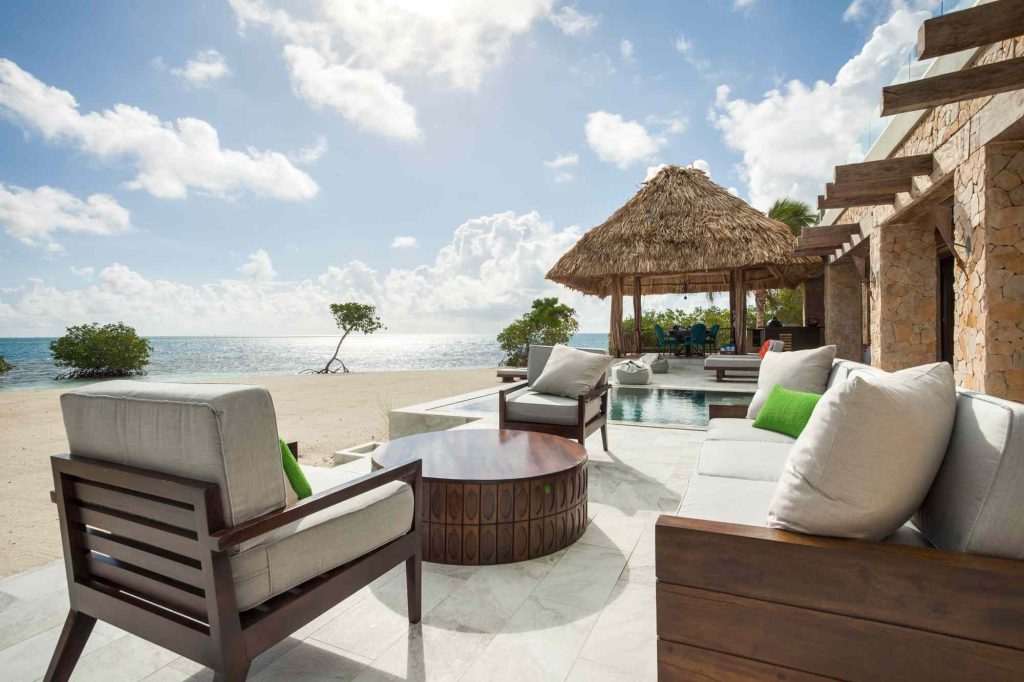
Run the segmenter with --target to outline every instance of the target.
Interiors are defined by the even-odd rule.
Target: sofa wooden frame
[[[423,468],[420,461],[376,471],[238,525],[226,528],[219,489],[215,484],[73,455],[51,457],[55,489],[51,495],[58,506],[70,601],[69,613],[44,680],[68,680],[97,620],[104,621],[213,669],[215,680],[232,681],[245,680],[252,659],[403,561],[406,565],[409,621],[419,622],[421,613],[422,553],[420,513]],[[379,548],[247,610],[238,611],[229,553],[231,548],[392,481],[404,481],[414,489],[414,511],[410,531]]]
[[[506,403],[509,394],[527,387],[529,382],[523,381],[499,390],[499,429],[506,429],[539,432],[555,435],[577,440],[581,445],[585,445],[586,438],[600,428],[603,450],[608,451],[607,423],[608,403],[608,392],[611,384],[606,383],[578,396],[577,415],[577,424],[565,425],[513,420],[507,418]],[[601,400],[599,413],[589,421],[586,420],[586,408],[589,403],[597,398]]]
[[[772,529],[663,515],[656,524],[657,625],[659,679],[663,681],[696,679],[877,680],[1024,680],[1024,562],[889,543],[812,536]],[[746,406],[713,406],[712,417],[745,416]]]

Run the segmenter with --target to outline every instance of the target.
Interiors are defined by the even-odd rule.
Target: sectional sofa
[[[881,542],[811,536],[766,528],[767,512],[794,438],[753,428],[744,406],[713,406],[707,436],[677,514],[660,517],[656,531],[657,609],[660,679],[1024,680],[1024,405],[960,389],[953,433],[942,465],[920,510],[897,533]],[[858,373],[882,372],[862,364],[839,360],[834,363],[828,385]]]

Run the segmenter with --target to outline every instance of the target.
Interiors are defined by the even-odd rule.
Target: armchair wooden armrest
[[[662,515],[656,525],[657,614],[660,664],[668,667],[664,679],[684,678],[690,664],[684,660],[693,647],[726,668],[749,659],[773,671],[782,669],[841,679],[1020,679],[1024,672],[1024,562],[889,543],[812,536],[772,529]]]
[[[582,393],[577,397],[581,403],[585,403],[605,395],[611,387],[610,383],[607,383],[597,386],[588,392]]]
[[[734,404],[712,403],[709,406],[709,419],[724,418],[746,418],[747,412],[749,408],[749,404]]]
[[[302,500],[297,503],[210,535],[211,548],[215,551],[225,551],[247,541],[393,481],[404,481],[413,487],[416,511],[420,502],[420,496],[422,472],[422,461],[416,460],[402,465],[381,469]],[[418,510],[413,516],[418,519]]]

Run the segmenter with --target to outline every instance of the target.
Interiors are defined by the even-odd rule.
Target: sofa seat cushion
[[[697,472],[702,475],[721,476],[753,480],[774,482],[778,480],[784,470],[792,444],[782,443],[720,440],[722,441],[706,441],[702,444],[697,464]]]
[[[506,418],[511,421],[517,421],[564,425],[577,425],[578,399],[536,392],[528,389],[510,394],[506,401]],[[600,408],[600,398],[589,402],[586,407],[585,417],[588,422],[599,414]]]
[[[691,476],[685,493],[676,512],[678,516],[690,518],[764,527],[768,510],[776,488],[776,482],[702,474],[698,472]]]
[[[401,536],[411,528],[413,516],[413,493],[407,483],[392,482],[271,532],[256,539],[257,544],[234,555],[230,559],[239,610],[249,609],[310,579],[353,560]],[[303,466],[303,470],[313,489],[314,495],[358,477],[358,473],[335,469]]]
[[[710,420],[705,440],[719,440],[744,441],[793,444],[796,439],[788,435],[753,427],[753,420],[742,418],[717,418]]]

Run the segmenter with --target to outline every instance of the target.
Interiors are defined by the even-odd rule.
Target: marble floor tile
[[[16,643],[59,625],[63,625],[69,608],[67,591],[54,591],[29,600],[21,600],[0,612],[0,649],[8,647]]]
[[[652,589],[656,582],[655,567],[655,528],[653,523],[645,529],[633,550],[620,577],[621,580],[649,585]]]
[[[34,569],[0,580],[0,591],[22,600],[32,600],[56,591],[66,590],[66,570],[63,560],[48,563]]]
[[[538,586],[534,593],[537,598],[555,601],[570,605],[586,608],[596,612],[604,605],[625,565],[627,558],[620,550],[578,543],[568,549],[565,555]]]
[[[74,671],[72,678],[74,682],[136,682],[166,666],[178,657],[175,653],[132,635],[127,635],[112,642],[81,658]]]
[[[593,661],[587,660],[581,656],[576,662],[565,681],[568,682],[638,682],[640,676],[631,672],[627,672]]]
[[[46,671],[62,630],[63,626],[61,625],[32,636],[0,651],[0,677],[7,682],[15,682],[35,680],[43,676]],[[84,653],[86,655],[110,643],[111,640],[94,632],[87,641]]]
[[[253,682],[277,682],[286,680],[290,682],[323,682],[331,680],[353,680],[365,667],[370,661],[366,658],[319,641],[310,639],[300,643],[259,672],[249,678]]]
[[[644,530],[655,522],[653,516],[645,514],[636,514],[628,515],[621,512],[618,508],[608,505],[590,505],[598,508],[598,513],[587,528],[583,535],[577,542],[605,547],[618,550],[627,556],[631,553]]]
[[[607,604],[600,614],[580,654],[583,658],[626,671],[648,676],[656,673],[657,645],[655,590],[650,585],[621,581],[616,584]]]
[[[578,607],[531,596],[510,620],[504,629],[495,636],[463,678],[467,682],[531,682],[562,681],[568,675],[597,617],[591,609]]]
[[[494,633],[463,630],[455,623],[447,621],[434,610],[420,625],[411,628],[359,674],[355,682],[387,682],[393,680],[404,680],[420,682],[455,682],[459,680],[493,638]]]
[[[398,576],[321,628],[311,634],[311,638],[356,654],[371,660],[379,656],[409,629],[405,576]],[[464,581],[451,577],[424,571],[423,578],[422,615],[426,615]]]

